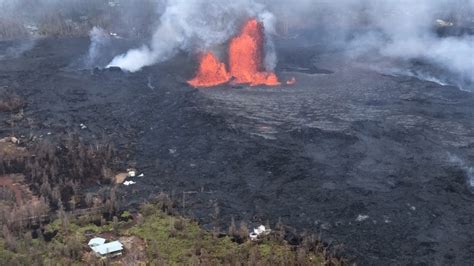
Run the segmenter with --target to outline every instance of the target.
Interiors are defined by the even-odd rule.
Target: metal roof
[[[114,241],[112,242],[111,242],[97,246],[91,247],[95,252],[101,255],[105,255],[119,251],[123,250],[123,245],[118,241]]]
[[[98,237],[94,237],[96,238],[92,238],[88,243],[88,244],[90,247],[95,246],[101,245],[105,243],[106,241],[106,239]]]

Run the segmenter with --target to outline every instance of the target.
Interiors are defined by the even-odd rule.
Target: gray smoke
[[[32,49],[36,45],[37,39],[33,37],[31,38],[19,41],[12,43],[12,45],[7,48],[6,48],[4,52],[0,52],[0,60],[17,58],[24,54],[26,52]]]
[[[440,36],[436,31],[473,25],[474,0],[460,0],[456,1],[442,0],[388,0],[384,1],[372,0],[296,0],[292,1],[280,0],[267,1],[261,0],[215,1],[193,0],[184,1],[176,0],[167,2],[166,8],[149,43],[116,57],[109,65],[118,66],[130,71],[136,71],[145,66],[169,59],[179,50],[192,50],[209,49],[228,40],[236,31],[243,17],[256,16],[264,22],[266,29],[273,34],[277,23],[288,29],[289,33],[301,31],[305,32],[297,38],[299,43],[316,43],[344,50],[346,55],[355,60],[369,58],[372,66],[377,66],[377,61],[382,63],[388,60],[419,60],[441,67],[447,72],[446,76],[453,74],[458,80],[472,82],[474,70],[474,38],[472,34],[457,34],[449,36]],[[265,66],[272,69],[276,63],[276,55],[273,43],[269,37],[266,48]],[[414,76],[421,78],[428,77],[432,80],[442,83],[453,83],[440,76],[416,70]],[[313,40],[304,35],[317,35]]]
[[[449,161],[459,167],[465,172],[467,179],[467,183],[470,189],[472,189],[474,192],[474,166],[471,166],[467,164],[464,160],[457,156],[456,155],[448,154]]]
[[[0,0],[0,39],[13,39],[32,33],[44,36],[86,36],[93,27],[100,27],[109,31],[116,32],[124,36],[135,38],[141,38],[144,36],[149,36],[154,22],[157,20],[157,10],[164,0],[140,0],[139,2],[131,0]]]
[[[89,36],[90,36],[91,43],[89,49],[88,54],[85,60],[86,66],[91,67],[96,66],[99,62],[101,55],[111,42],[111,38],[109,33],[103,29],[99,27],[94,27],[90,32]]]
[[[263,22],[268,37],[274,32],[274,16],[267,11],[263,5],[251,0],[222,1],[218,0],[176,0],[169,1],[149,44],[131,50],[114,58],[108,67],[115,66],[131,72],[137,71],[144,67],[169,59],[181,50],[188,51],[202,51],[212,49],[226,41],[237,32],[244,19],[251,17],[256,17]],[[267,37],[265,62],[268,67],[274,67],[276,63],[276,58],[271,40]]]
[[[474,0],[415,0],[337,0],[333,1],[315,0],[297,0],[287,4],[282,0],[278,0],[273,11],[277,17],[286,19],[290,27],[306,29],[306,33],[313,31],[318,33],[319,43],[345,50],[347,55],[355,60],[361,58],[365,60],[369,58],[371,63],[378,62],[383,63],[387,60],[418,60],[444,68],[450,74],[454,74],[459,81],[465,81],[472,83],[474,78]],[[439,31],[452,32],[446,36],[439,35]],[[421,78],[428,75],[416,74]],[[435,77],[441,80],[444,77]],[[294,16],[290,14],[299,14]]]
[[[451,84],[474,84],[474,0],[291,0],[142,0],[138,2],[133,0],[0,0],[0,39],[8,39],[31,34],[46,36],[86,36],[94,26],[116,33],[129,40],[136,40],[136,48],[115,57],[109,64],[131,71],[136,71],[145,66],[170,59],[180,50],[197,52],[208,49],[213,50],[236,33],[246,18],[255,17],[264,22],[267,33],[265,63],[267,68],[272,69],[277,61],[273,39],[274,34],[287,38],[294,38],[297,44],[315,45],[342,50],[346,56],[354,60],[367,61],[373,66],[382,68],[384,62],[420,60],[443,70],[445,75],[415,71],[420,78],[427,77]]]
[[[382,5],[374,5],[368,13],[369,20],[375,28],[359,35],[350,41],[350,45],[357,48],[360,54],[374,53],[384,57],[408,60],[413,59],[421,59],[436,65],[440,65],[464,78],[471,78],[474,71],[474,63],[472,55],[474,54],[474,36],[461,36],[441,37],[434,31],[437,19],[448,19],[454,11],[453,1],[433,1],[423,0],[414,2],[401,0],[399,1],[387,1]],[[465,2],[467,8],[473,8],[474,0],[469,3]]]

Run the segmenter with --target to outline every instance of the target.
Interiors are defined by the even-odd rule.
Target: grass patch
[[[95,265],[103,263],[114,265],[122,265],[140,250],[141,254],[140,260],[150,265],[323,265],[343,265],[344,261],[328,256],[324,249],[310,245],[308,241],[304,241],[300,246],[293,246],[275,236],[271,235],[259,242],[244,241],[240,244],[229,236],[217,237],[215,233],[203,229],[195,221],[179,216],[170,215],[162,211],[159,205],[146,204],[138,214],[125,213],[126,221],[120,221],[117,217],[107,222],[102,219],[100,226],[90,222],[98,217],[88,217],[88,216],[71,219],[65,216],[49,224],[44,228],[46,233],[57,233],[50,242],[44,241],[42,237],[33,240],[27,233],[17,235],[13,238],[8,232],[3,234],[9,238],[0,238],[0,261],[10,265]],[[90,238],[101,235],[110,240],[115,240],[121,238],[138,239],[139,247],[135,244],[120,257],[104,260],[97,259],[90,251],[87,244]]]

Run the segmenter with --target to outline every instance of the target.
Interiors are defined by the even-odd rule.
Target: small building
[[[253,233],[252,231],[249,235],[250,240],[254,241],[258,241],[262,236],[266,236],[270,234],[271,233],[271,229],[267,229],[264,225],[260,225],[258,228],[254,228]]]
[[[118,241],[113,241],[105,244],[106,240],[106,239],[98,237],[91,239],[88,243],[89,247],[94,251],[97,256],[104,257],[113,257],[122,255],[123,248],[123,244],[122,243]]]
[[[88,243],[88,246],[92,248],[93,247],[105,244],[106,240],[106,239],[98,237],[94,237],[96,238],[92,238]]]

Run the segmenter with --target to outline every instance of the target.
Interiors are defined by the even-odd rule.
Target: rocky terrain
[[[195,63],[188,55],[182,54],[170,61],[133,74],[114,69],[105,70],[80,68],[78,63],[88,51],[88,41],[84,39],[45,39],[37,42],[34,47],[17,55],[0,57],[0,87],[5,91],[13,91],[25,101],[21,116],[0,111],[0,138],[15,134],[21,142],[50,138],[74,132],[90,142],[107,137],[143,176],[136,179],[137,185],[120,188],[121,199],[131,205],[138,204],[165,190],[183,203],[182,211],[210,226],[212,210],[218,206],[221,224],[227,225],[233,217],[253,223],[281,221],[301,231],[319,232],[326,241],[345,244],[346,255],[363,264],[466,264],[474,260],[474,196],[472,192],[470,162],[474,161],[473,94],[451,86],[445,86],[411,77],[382,74],[359,62],[350,61],[339,55],[306,48],[296,51],[280,49],[281,60],[276,73],[284,80],[296,77],[296,85],[272,88],[224,86],[210,89],[193,89],[184,82],[193,76]],[[14,43],[4,41],[0,46],[0,54],[4,54]]]

